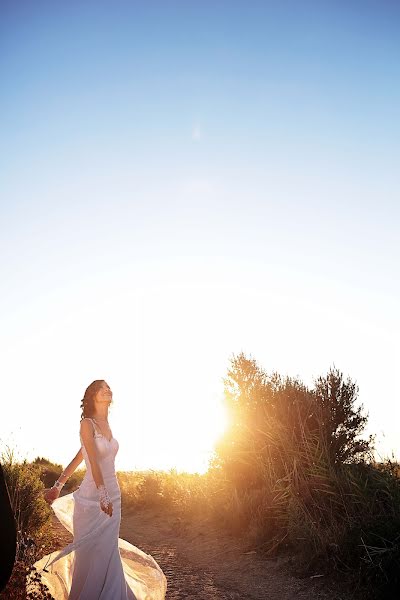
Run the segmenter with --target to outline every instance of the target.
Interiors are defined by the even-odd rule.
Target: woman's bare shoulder
[[[80,429],[81,433],[87,433],[91,431],[93,431],[93,424],[90,418],[83,418],[80,423]]]

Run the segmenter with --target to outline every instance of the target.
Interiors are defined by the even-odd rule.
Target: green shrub
[[[66,492],[70,492],[74,491],[79,487],[82,482],[83,479],[86,472],[86,471],[85,467],[81,469],[77,469],[67,481],[64,487],[64,488]]]
[[[45,585],[41,584],[39,575],[35,571],[33,565],[41,556],[43,552],[43,542],[45,534],[45,525],[49,522],[51,511],[44,499],[42,494],[44,487],[40,479],[40,466],[26,461],[20,462],[16,461],[13,451],[7,449],[0,457],[8,489],[17,526],[17,546],[16,559],[11,577],[6,587],[0,594],[1,600],[53,600]],[[26,586],[27,578],[36,582],[35,589],[27,590]]]
[[[44,499],[43,494],[44,486],[40,479],[41,470],[39,465],[30,463],[25,460],[22,462],[16,462],[13,452],[9,450],[2,454],[1,459],[13,509],[17,525],[17,531],[23,532],[24,538],[31,537],[42,529],[44,525],[49,522],[51,511]]]
[[[57,464],[52,462],[46,458],[38,457],[32,463],[40,468],[40,478],[43,483],[45,488],[51,488],[62,473],[63,469],[62,465]],[[65,484],[63,489],[67,492],[73,491],[79,487],[83,479],[86,469],[82,468],[75,471]]]

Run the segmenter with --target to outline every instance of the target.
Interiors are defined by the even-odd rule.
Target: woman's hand
[[[111,501],[107,504],[100,501],[100,506],[102,511],[109,515],[111,517],[113,513],[113,506]]]
[[[111,518],[113,511],[113,506],[110,497],[106,488],[104,484],[102,484],[98,487],[100,506],[102,511],[109,515]]]
[[[45,501],[49,504],[53,504],[51,503],[60,496],[60,492],[57,488],[53,487],[50,489],[45,489],[43,493]]]

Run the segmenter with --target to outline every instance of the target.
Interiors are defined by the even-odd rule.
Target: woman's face
[[[96,402],[99,403],[106,403],[110,404],[112,400],[112,392],[109,386],[106,382],[102,382],[101,386],[96,395]]]

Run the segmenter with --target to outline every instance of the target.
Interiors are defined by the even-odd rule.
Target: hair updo
[[[102,385],[106,381],[102,380],[95,380],[88,386],[86,390],[83,398],[81,401],[81,409],[82,411],[81,416],[81,420],[92,415],[94,411],[94,403],[97,392],[101,389]]]

